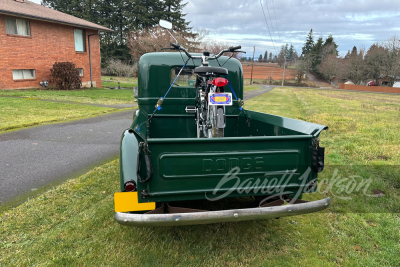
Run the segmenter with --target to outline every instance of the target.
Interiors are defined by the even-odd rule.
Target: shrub
[[[55,62],[52,69],[51,68],[50,82],[55,84],[58,90],[70,90],[77,89],[81,88],[82,83],[79,74],[79,70],[76,68],[74,63],[70,62]]]
[[[112,59],[108,61],[108,66],[102,70],[102,74],[105,75],[115,75],[119,77],[128,77],[137,76],[137,65],[132,65],[126,64],[119,60],[113,59]]]

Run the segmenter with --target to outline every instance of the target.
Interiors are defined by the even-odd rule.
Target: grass
[[[118,87],[118,82],[102,82],[102,86],[103,88],[112,87]],[[137,83],[130,83],[126,82],[122,82],[121,81],[120,86],[125,88],[129,88],[133,89],[132,88],[137,86]]]
[[[335,164],[362,164],[366,165],[373,164],[400,165],[400,117],[400,95],[318,90],[312,89],[275,88],[274,90],[257,98],[246,101],[247,109],[313,122],[329,126],[330,130],[323,133],[321,138],[324,146],[329,147],[328,163]],[[335,160],[336,155],[340,155],[340,160]]]
[[[122,226],[113,221],[113,193],[119,191],[119,170],[118,161],[113,161],[78,178],[67,182],[19,206],[0,215],[0,266],[53,265],[94,266],[98,265],[123,266],[129,265],[136,266],[283,266],[395,266],[399,264],[400,218],[398,213],[348,213],[333,212],[335,206],[324,212],[271,220],[164,228],[139,228]],[[310,121],[330,126],[330,130],[321,133],[321,145],[327,147],[326,164],[335,166],[369,164],[376,166],[393,166],[400,163],[399,146],[399,108],[400,96],[364,93],[283,88],[276,88],[271,92],[246,102],[245,108]],[[395,187],[395,181],[400,182],[399,171],[389,177],[385,174],[371,186],[384,190],[386,195],[376,201],[390,202],[398,208],[400,187]],[[365,206],[365,199],[355,195],[350,205]],[[319,199],[327,195],[317,193],[305,196],[306,199]],[[332,171],[328,168],[319,177],[324,178],[331,175]]]
[[[69,119],[85,117],[93,115],[97,115],[117,110],[113,108],[109,108],[90,106],[40,101],[28,99],[16,98],[4,98],[0,97],[0,132],[13,129],[36,125],[44,123],[68,120]]]
[[[285,79],[284,86],[288,86],[299,87],[297,86],[304,87],[319,87],[314,83],[316,82],[306,80],[302,80],[300,85],[299,86],[295,80],[289,80]],[[281,86],[282,84],[282,80],[278,80],[262,79],[254,79],[252,80],[253,84],[273,85],[276,85]],[[244,85],[250,85],[250,79],[244,79]]]
[[[22,97],[26,98],[46,100],[67,101],[82,103],[106,104],[110,105],[114,104],[127,103],[133,103],[134,99],[132,90],[114,90],[99,88],[87,88],[89,89],[75,90],[71,91],[49,90],[35,90],[37,89],[29,90],[0,90],[0,96],[7,96]]]
[[[251,85],[247,86],[244,86],[244,91],[250,91],[254,90],[261,89],[261,86],[257,85]]]
[[[138,79],[137,77],[125,77],[109,76],[102,76],[102,81],[110,80],[113,81],[117,81],[132,82],[137,83]]]

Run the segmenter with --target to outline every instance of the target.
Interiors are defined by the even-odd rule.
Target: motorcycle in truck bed
[[[139,61],[138,94],[138,108],[134,113],[132,126],[122,134],[120,157],[120,174],[121,192],[114,194],[115,218],[120,224],[138,226],[166,226],[200,224],[273,218],[316,212],[327,208],[331,202],[329,198],[308,202],[301,199],[303,193],[315,192],[318,172],[322,171],[324,163],[324,148],[319,147],[319,135],[326,126],[268,114],[245,110],[243,104],[243,76],[241,62],[221,55],[226,52],[236,52],[239,47],[232,47],[215,56],[207,52],[200,54],[191,54],[178,45],[170,43],[178,52],[163,52],[144,54]],[[240,197],[263,201],[254,203],[254,207],[207,211],[183,207],[174,207],[170,202],[203,200],[216,203],[221,199],[235,201]]]

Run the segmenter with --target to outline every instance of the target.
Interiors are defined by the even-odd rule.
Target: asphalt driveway
[[[243,100],[248,100],[252,98],[263,94],[272,90],[272,89],[277,86],[271,85],[261,85],[261,89],[260,89],[249,91],[244,92]]]
[[[123,131],[130,126],[132,121],[133,109],[129,111],[118,112],[91,118],[28,128],[9,132],[0,135],[0,200],[2,205],[18,196],[22,196],[31,194],[47,185],[56,183],[66,179],[75,177],[86,172],[95,166],[118,156],[120,138]]]
[[[132,122],[133,109],[126,111],[118,112],[105,115],[62,123],[57,123],[41,126],[32,127],[0,134],[0,208],[9,205],[14,205],[20,203],[53,185],[82,174],[101,164],[118,157],[120,138],[124,130],[128,128]],[[263,85],[261,89],[250,91],[244,93],[244,101],[272,90],[275,87]]]

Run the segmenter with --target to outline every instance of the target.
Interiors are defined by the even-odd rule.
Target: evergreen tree
[[[260,62],[261,62],[263,58],[261,54],[260,53],[258,60]]]
[[[287,54],[288,44],[284,45],[282,45],[279,53],[277,59],[278,64],[281,66],[283,66],[285,61],[285,57],[287,57]]]
[[[330,34],[326,39],[323,45],[323,50],[329,50],[325,52],[327,53],[326,54],[338,56],[338,49],[337,51],[338,46],[334,40],[333,36]]]
[[[263,57],[264,61],[266,61],[268,60],[268,53],[269,52],[265,51],[264,55],[264,59]]]
[[[116,58],[128,61],[132,58],[126,43],[126,36],[131,31],[136,31],[156,26],[161,18],[172,22],[175,29],[186,33],[188,37],[193,37],[189,23],[185,19],[186,14],[181,11],[187,3],[182,3],[183,0],[90,0],[42,0],[42,5],[53,8],[54,9],[89,21],[113,29],[114,33],[100,33],[102,63],[106,63],[111,58]]]
[[[350,54],[350,57],[356,57],[358,54],[356,46],[354,46]]]
[[[288,50],[288,51],[287,55],[289,60],[292,60],[293,59],[293,55],[295,52],[294,46],[291,44]]]
[[[312,50],[314,46],[313,31],[312,29],[311,29],[308,35],[305,43],[302,49],[302,55],[303,57],[310,53],[311,53]]]
[[[313,47],[312,52],[315,55],[319,55],[321,53],[324,42],[322,37],[323,36],[319,37],[317,41]]]
[[[324,41],[323,40],[322,36],[320,37],[319,37],[313,48],[311,52],[312,56],[312,67],[313,71],[317,72],[318,70],[318,68],[322,61],[321,56],[322,49]]]
[[[269,62],[272,62],[273,60],[273,56],[271,51],[269,54]]]
[[[365,56],[366,69],[368,76],[376,81],[380,78],[381,71],[383,70],[383,66],[385,65],[385,58],[387,58],[388,51],[383,47],[376,43],[370,47]]]
[[[286,42],[284,50],[285,51],[285,55],[288,61],[289,59],[289,46]]]

